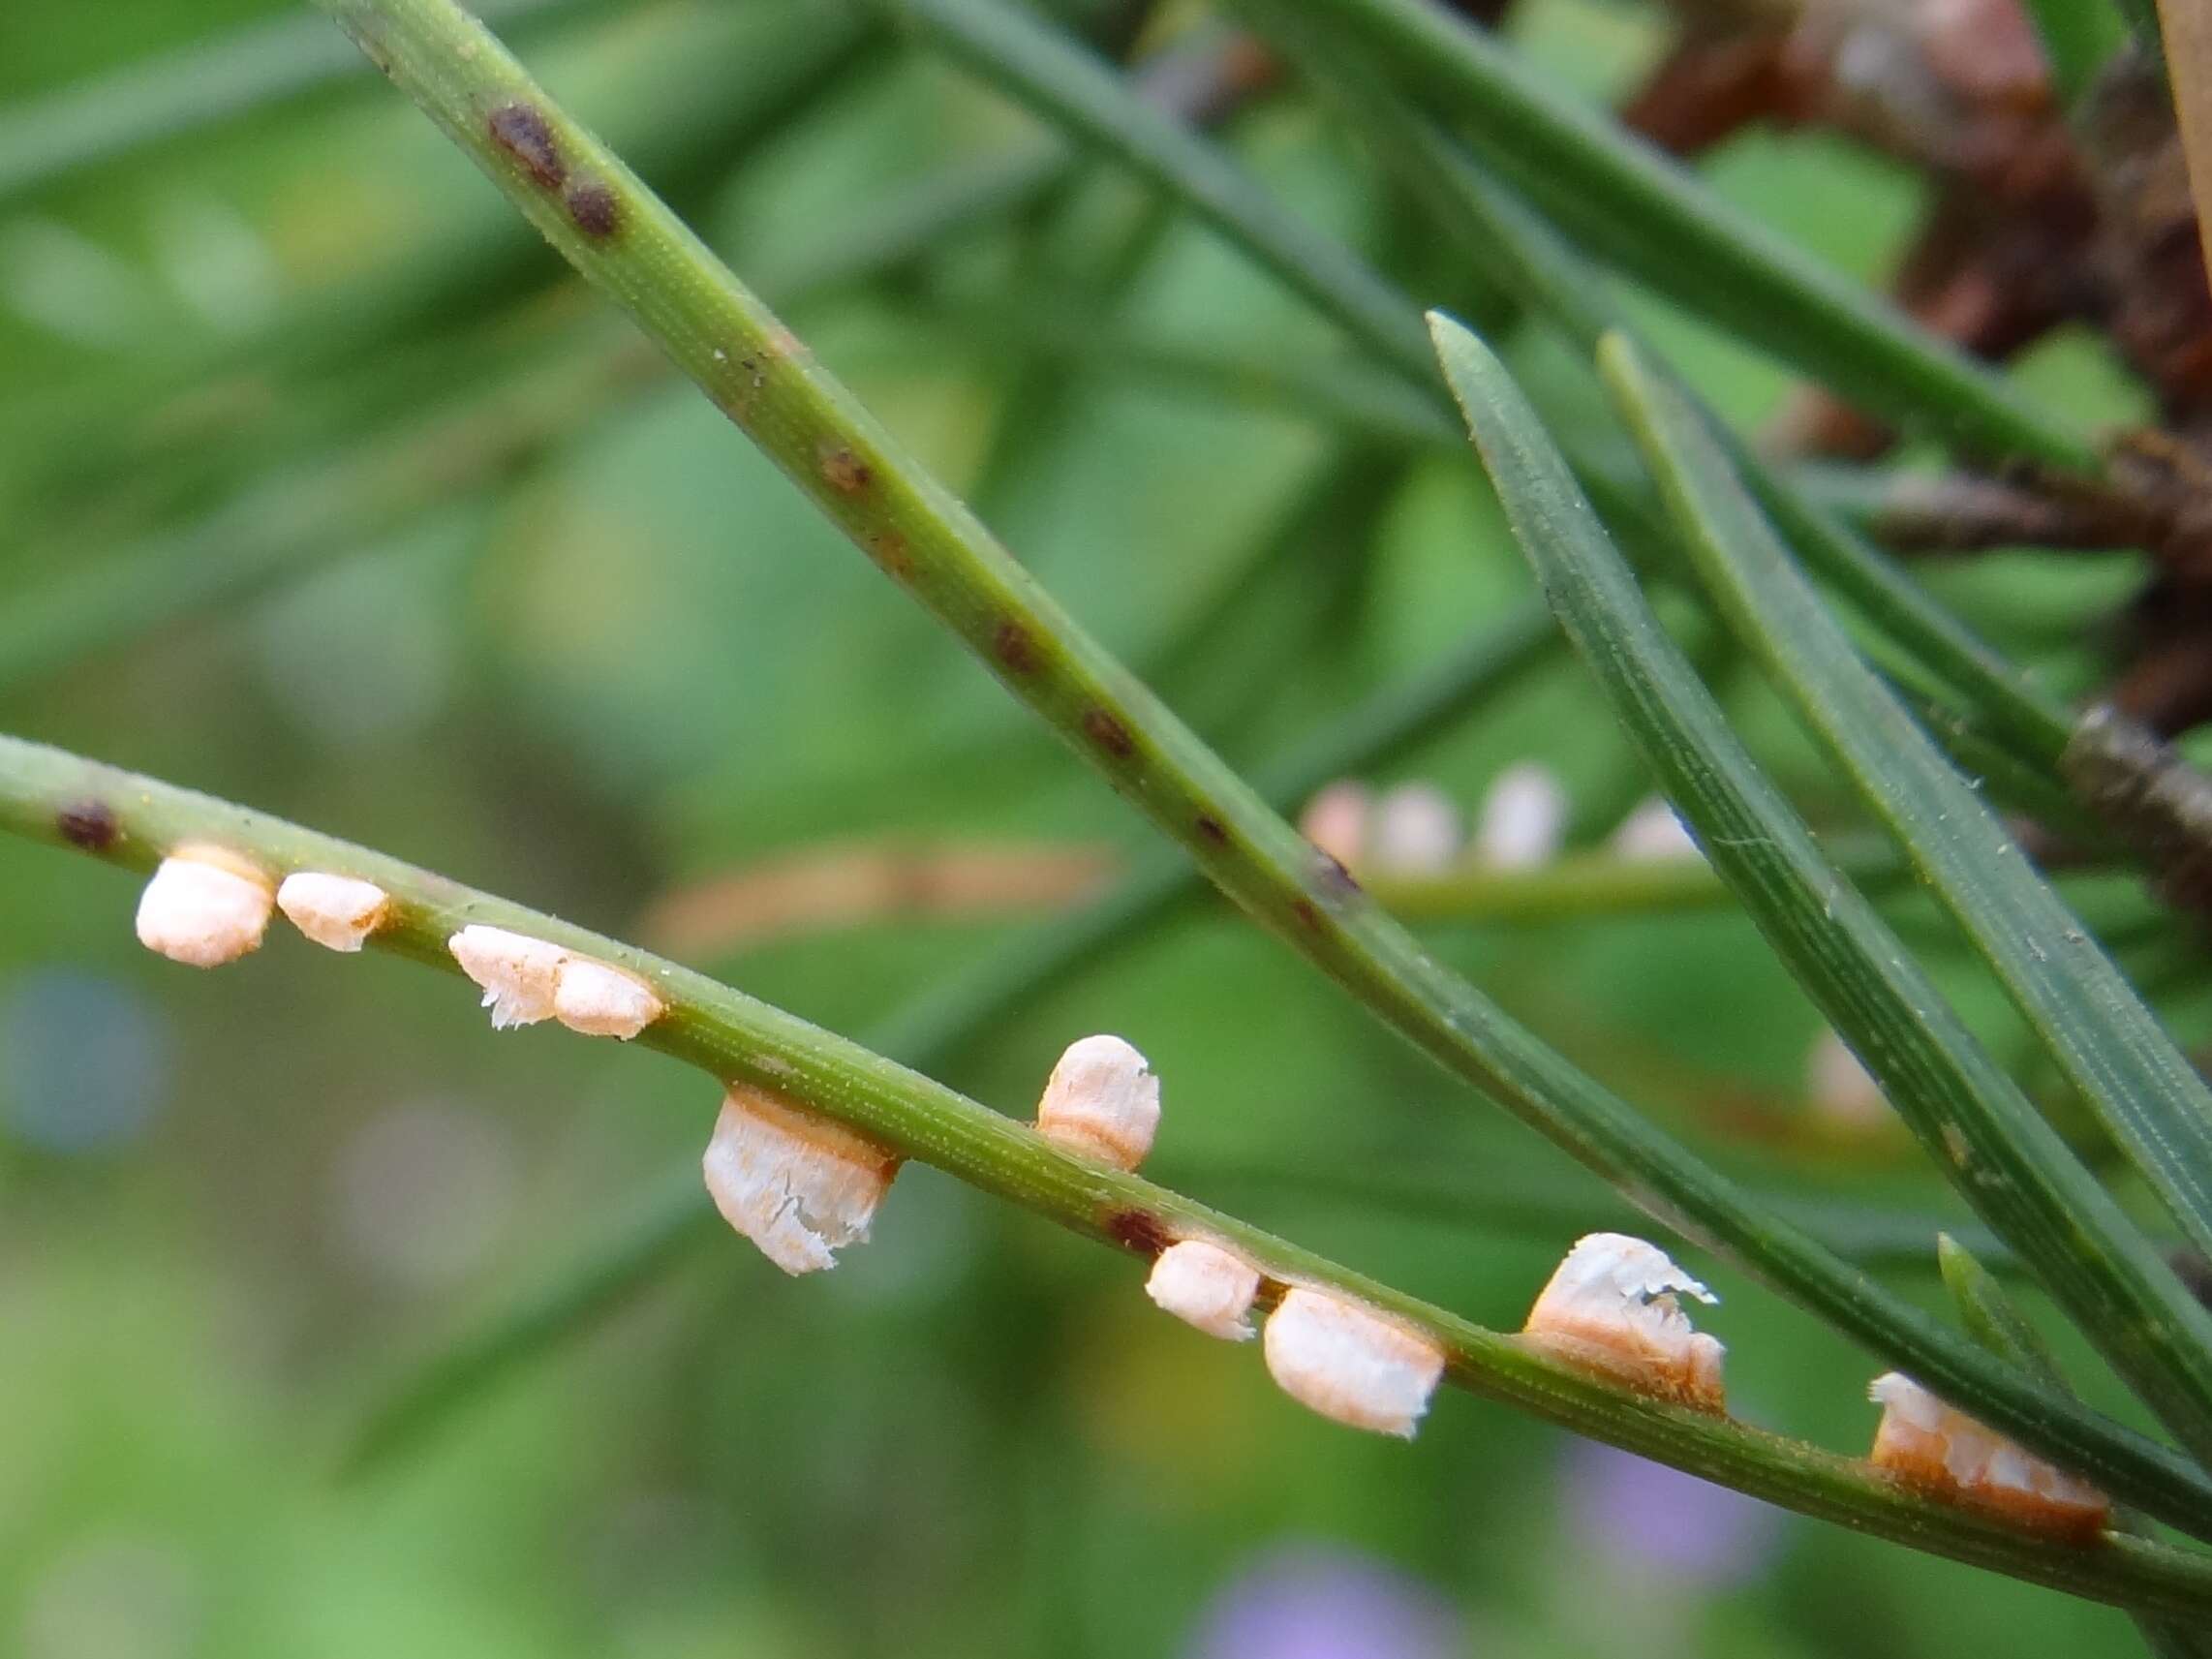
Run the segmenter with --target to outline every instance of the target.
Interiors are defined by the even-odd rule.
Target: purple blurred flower
[[[1716,1588],[1746,1580],[1762,1569],[1776,1551],[1783,1514],[1760,1501],[1637,1456],[1591,1441],[1571,1441],[1563,1479],[1565,1522],[1579,1550],[1691,1584]]]
[[[1425,1584],[1371,1558],[1322,1545],[1297,1545],[1277,1549],[1248,1564],[1218,1590],[1199,1617],[1188,1651],[1192,1659],[1445,1659],[1464,1651],[1457,1617],[1449,1604]]]

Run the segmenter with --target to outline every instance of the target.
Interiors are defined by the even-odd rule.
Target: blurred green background
[[[130,886],[105,868],[10,844],[0,866],[0,1652],[32,1659],[620,1654],[1567,1655],[2083,1654],[2133,1640],[2119,1615],[1800,1521],[1455,1396],[1408,1448],[1325,1425],[1277,1395],[1257,1361],[1155,1316],[1130,1264],[913,1167],[834,1275],[787,1282],[735,1237],[686,1255],[634,1303],[364,1472],[341,1471],[350,1435],[407,1368],[545,1278],[700,1151],[716,1092],[671,1061],[542,1029],[493,1037],[460,986],[392,960],[330,958],[281,930],[243,966],[201,977],[135,947]],[[662,379],[564,400],[579,340],[619,338],[480,177],[388,89],[356,76],[241,120],[0,196],[0,558],[12,601],[77,582],[109,620],[163,584],[220,573],[191,617],[39,656],[18,629],[0,655],[6,726],[268,809],[620,935],[646,936],[690,884],[843,845],[1129,849],[1143,826],[853,552],[694,394]],[[1452,645],[1528,588],[1474,466],[1455,451],[1362,446],[1323,421],[1149,384],[1111,350],[1120,335],[1296,357],[1332,341],[1289,297],[1104,167],[869,284],[808,292],[805,273],[942,169],[1032,140],[1026,118],[904,45],[862,42],[805,108],[761,133],[734,116],[798,85],[852,22],[832,0],[575,0],[533,9],[517,38],[558,95],[633,156],[908,445],[966,490],[1041,579],[1235,761],[1255,763]],[[947,1080],[1021,1115],[1063,1044],[1093,1029],[1128,1035],[1165,1079],[1161,1177],[1487,1323],[1512,1327],[1573,1235],[1615,1214],[1596,1183],[1420,1061],[1273,943],[1214,906],[1154,932],[965,1047]],[[1957,1217],[1900,1137],[1806,1133],[1799,1075],[1818,1021],[1742,921],[1718,916],[1437,931],[1435,947],[1581,1060],[1758,1185]],[[830,926],[695,950],[700,967],[835,1029],[858,1034],[1037,920],[998,913]],[[317,20],[249,0],[104,0],[0,10],[0,168],[45,135],[58,90],[264,19]],[[1503,766],[1534,756],[1560,773],[1593,840],[1644,789],[1631,755],[1569,663],[1561,661],[1375,783],[1429,777],[1470,806]],[[1738,140],[1708,165],[1729,196],[1873,279],[1913,222],[1915,181],[1816,137]],[[1737,1413],[1845,1449],[1871,1433],[1864,1359],[1731,1273],[1686,1255],[1715,1285]],[[1398,203],[1309,105],[1285,96],[1239,117],[1225,141],[1313,218],[1418,273]],[[2071,689],[2097,669],[2077,619],[2127,590],[2124,562],[2004,560],[1941,581]],[[1602,0],[1524,0],[1513,33],[1554,73],[1605,96],[1664,41],[1656,12]],[[441,421],[485,387],[510,385],[555,437],[522,463],[437,489],[470,455]],[[1832,824],[1846,807],[1756,685],[1711,656],[1716,681],[1808,810]],[[1768,368],[1655,308],[1651,320],[1733,415],[1757,420],[1785,389]],[[2038,388],[2118,420],[2136,395],[2086,341],[2066,341],[2020,367]],[[1027,356],[1022,318],[1043,305],[1109,345],[1076,365]],[[1577,368],[1532,341],[1516,359],[1566,417],[1591,396]],[[428,431],[437,441],[349,495],[319,472]],[[1996,997],[1949,968],[1976,1024],[2009,1040]],[[1933,1272],[1906,1264],[1894,1277],[1935,1306]],[[1272,558],[1286,522],[1328,527]],[[426,507],[380,511],[427,477]]]

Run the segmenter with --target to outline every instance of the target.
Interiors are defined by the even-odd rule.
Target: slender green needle
[[[1937,1237],[1939,1270],[1962,1323],[1971,1335],[1985,1347],[2061,1389],[2067,1386],[2049,1345],[1992,1275],[1966,1244],[1948,1232]]]
[[[1939,603],[1891,558],[1815,503],[1801,486],[1760,460],[1748,446],[1730,437],[1725,444],[1731,461],[1811,568],[1876,629],[1941,683],[1952,687],[2025,764],[2051,771],[2073,735],[2075,723],[2061,700],[2043,690]]]
[[[1905,679],[1889,679],[1890,688],[1960,771],[1989,790],[1991,799],[2024,813],[2049,829],[2086,847],[2112,845],[2115,833],[2048,771],[2031,765],[1973,721]]]

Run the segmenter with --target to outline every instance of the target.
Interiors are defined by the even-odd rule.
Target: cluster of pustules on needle
[[[1539,763],[1523,761],[1501,770],[1483,796],[1469,826],[1450,794],[1432,783],[1414,780],[1378,792],[1352,779],[1337,780],[1311,796],[1301,814],[1299,828],[1312,844],[1356,876],[1404,879],[1444,876],[1465,868],[1509,873],[1540,870],[1560,855],[1570,816],[1570,801],[1553,774]],[[1822,1029],[1806,1054],[1804,1096],[1816,1120],[1832,1131],[1853,1137],[1889,1132],[1896,1124],[1879,1087],[1834,1030]],[[1700,857],[1696,842],[1666,800],[1652,795],[1627,813],[1604,845],[1610,856],[1626,863],[1654,863]]]
[[[1302,811],[1298,827],[1310,842],[1355,875],[1401,877],[1436,876],[1463,868],[1507,872],[1538,870],[1559,856],[1568,826],[1570,803],[1556,777],[1542,764],[1521,761],[1501,771],[1487,789],[1468,825],[1451,795],[1433,783],[1414,780],[1378,792],[1354,779],[1338,780],[1312,795]],[[1622,861],[1643,862],[1698,857],[1696,844],[1665,800],[1651,796],[1625,815],[1606,844],[1608,852]]]
[[[1410,1439],[1445,1369],[1445,1351],[1425,1332],[1336,1289],[1272,1277],[1228,1240],[1194,1235],[1169,1242],[1156,1255],[1145,1289],[1156,1306],[1217,1339],[1248,1340],[1264,1290],[1273,1303],[1259,1334],[1270,1375],[1299,1403],[1350,1427]],[[784,1272],[797,1275],[833,1267],[837,1248],[864,1241],[902,1162],[895,1151],[765,1090],[730,1086],[704,1157],[706,1184],[723,1217]],[[1521,1338],[1549,1357],[1637,1393],[1705,1412],[1726,1413],[1722,1343],[1693,1327],[1680,1299],[1718,1300],[1650,1243],[1604,1232],[1578,1241],[1531,1306]],[[276,881],[248,855],[206,844],[181,846],[165,859],[142,892],[136,925],[142,943],[171,960],[210,968],[258,949],[276,907],[316,943],[353,953],[394,917],[390,895],[359,877],[304,871]],[[2025,1453],[1896,1372],[1875,1380],[1869,1397],[1885,1408],[1869,1460],[1916,1489],[2046,1532],[2082,1536],[2104,1526],[2110,1505],[2096,1490]],[[667,1012],[665,999],[637,972],[512,930],[472,924],[446,941],[458,965],[480,987],[497,1029],[553,1020],[585,1034],[631,1039]],[[1052,1072],[1037,1107],[1036,1132],[1067,1154],[1126,1172],[1149,1152],[1160,1121],[1160,1084],[1140,1053],[1121,1037],[1096,1034],[1070,1045]]]

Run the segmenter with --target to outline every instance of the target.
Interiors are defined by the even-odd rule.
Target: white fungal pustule
[[[389,915],[390,898],[379,885],[357,878],[326,873],[299,872],[286,877],[276,892],[276,904],[306,937],[331,950],[350,953],[360,951],[366,939]]]
[[[1170,1246],[1157,1257],[1146,1286],[1147,1294],[1159,1307],[1208,1335],[1236,1342],[1249,1339],[1254,1333],[1248,1317],[1259,1288],[1259,1273],[1251,1264],[1223,1247],[1202,1240],[1184,1240]]]
[[[254,951],[261,943],[273,908],[273,884],[266,874],[242,856],[218,845],[196,844],[178,847],[166,856],[142,891],[136,916],[137,937],[146,947],[173,961],[204,968],[225,965]]]
[[[495,1030],[542,1022],[554,1015],[558,977],[568,953],[551,942],[497,927],[476,924],[465,927],[450,937],[447,946],[464,972],[483,990],[482,1005],[490,1009]]]
[[[1378,873],[1414,876],[1435,874],[1452,868],[1464,846],[1465,833],[1458,807],[1445,791],[1429,783],[1411,782],[1389,790],[1376,803],[1368,825],[1367,857],[1369,868]]]
[[[1701,849],[1667,800],[1652,796],[1640,804],[1622,819],[1608,843],[1615,857],[1627,862],[1656,862],[1698,857]]]
[[[630,971],[534,937],[479,924],[461,929],[448,939],[448,947],[463,969],[483,991],[482,1004],[491,1009],[494,1029],[503,1029],[554,1018],[579,1033],[631,1039],[665,1012],[665,1003],[645,980]]]
[[[703,1161],[707,1188],[722,1217],[786,1274],[796,1275],[834,1267],[836,1248],[866,1240],[875,1212],[891,1183],[901,1161],[897,1154],[836,1122],[793,1107],[758,1089],[733,1085],[726,1094]]]
[[[1289,1290],[1265,1324],[1263,1348],[1269,1370],[1278,1386],[1301,1404],[1335,1421],[1369,1431],[1412,1438],[1443,1371],[1444,1354],[1434,1343],[1353,1302],[1317,1290],[1301,1287]]]
[[[1507,768],[1494,780],[1483,802],[1475,837],[1476,855],[1483,864],[1501,871],[1542,867],[1556,855],[1564,836],[1568,808],[1566,796],[1551,771],[1538,763],[1526,762]]]
[[[554,1014],[561,1024],[580,1033],[628,1040],[635,1037],[664,1013],[666,1005],[649,984],[632,972],[588,957],[570,954],[556,976]]]
[[[1299,829],[1310,844],[1347,869],[1359,867],[1366,860],[1372,803],[1368,790],[1356,781],[1340,780],[1324,787],[1308,800],[1299,818]]]
[[[2110,1500],[2091,1486],[2044,1462],[1949,1405],[1902,1373],[1890,1372],[1875,1378],[1868,1397],[1884,1408],[1869,1459],[1875,1465],[1934,1495],[1991,1511],[2031,1529],[2078,1537],[2100,1532],[2109,1520]]]
[[[1817,1116],[1837,1126],[1857,1130],[1888,1125],[1892,1121],[1892,1113],[1875,1079],[1833,1029],[1824,1029],[1808,1052],[1804,1085],[1808,1100]]]
[[[1037,1107],[1038,1132],[1076,1154],[1123,1170],[1135,1170],[1151,1149],[1160,1116],[1160,1085],[1141,1053],[1121,1037],[1102,1033],[1070,1044],[1053,1069]]]
[[[1715,1412],[1726,1410],[1722,1365],[1725,1349],[1715,1337],[1695,1332],[1677,1298],[1686,1295],[1709,1304],[1719,1300],[1650,1243],[1626,1235],[1597,1232],[1579,1240],[1537,1298],[1522,1331],[1532,1344],[1583,1368],[1601,1371],[1639,1391]]]

